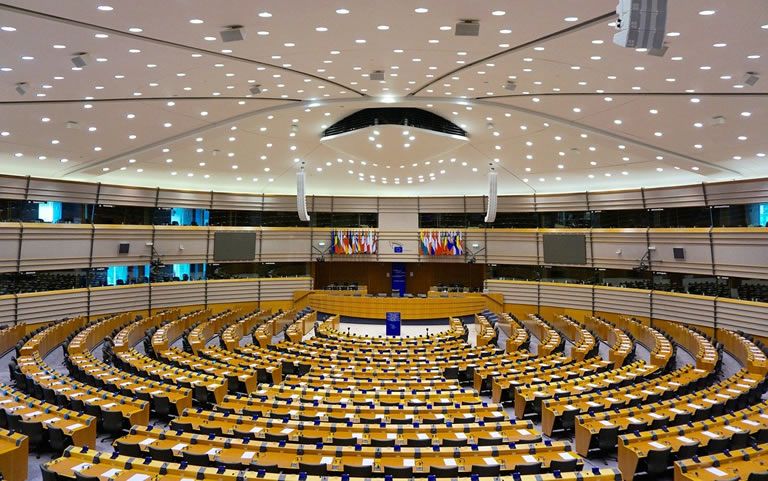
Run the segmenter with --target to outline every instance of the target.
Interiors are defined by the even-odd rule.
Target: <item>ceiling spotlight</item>
[[[372,71],[369,75],[370,80],[379,81],[383,81],[384,79],[384,71],[382,70],[374,70],[376,71]]]
[[[510,80],[508,80],[504,86],[505,89],[511,91],[512,91],[516,90],[517,85],[516,84],[514,81]]]
[[[254,85],[252,85],[249,89],[252,95],[257,95],[261,93],[262,91],[259,83]]]
[[[29,85],[25,82],[21,82],[16,84],[15,89],[17,93],[21,96],[25,95],[27,91]]]
[[[71,60],[75,67],[82,68],[86,66],[90,60],[89,54],[85,52],[80,52],[72,56]]]
[[[750,86],[754,86],[760,78],[756,72],[747,72],[744,77],[743,83]]]
[[[479,36],[480,26],[478,20],[463,19],[458,22],[455,27],[455,36]]]
[[[220,32],[220,36],[223,43],[231,42],[240,41],[244,40],[245,36],[244,30],[243,26],[239,25],[231,25],[226,27],[226,29]]]

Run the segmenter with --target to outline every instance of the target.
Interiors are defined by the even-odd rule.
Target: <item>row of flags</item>
[[[420,231],[420,242],[421,254],[427,256],[459,256],[464,254],[463,243],[463,234],[459,231]]]
[[[333,254],[345,255],[360,254],[376,254],[378,246],[378,232],[367,230],[357,230],[352,229],[348,230],[334,230],[332,233],[332,250]]]

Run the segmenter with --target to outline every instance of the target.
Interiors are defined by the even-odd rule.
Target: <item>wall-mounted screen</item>
[[[248,232],[216,232],[214,235],[214,261],[250,261],[255,260],[256,254],[256,233]]]
[[[544,264],[561,264],[582,265],[586,264],[586,237],[582,234],[543,234]]]

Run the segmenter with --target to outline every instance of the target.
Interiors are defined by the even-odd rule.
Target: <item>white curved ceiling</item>
[[[307,162],[309,194],[402,196],[484,194],[489,163],[498,165],[500,193],[559,192],[657,186],[768,175],[768,77],[749,87],[742,83],[746,71],[768,76],[768,5],[762,0],[678,0],[670,3],[666,56],[656,57],[612,44],[614,0],[540,0],[504,1],[428,0],[413,2],[287,0],[283,1],[123,0],[26,0],[0,3],[0,172],[5,173],[135,185],[227,191],[294,193],[297,163]],[[362,108],[385,105],[415,107],[432,111],[465,128],[470,140],[459,142],[417,131],[401,138],[388,128],[382,148],[372,151],[368,133],[351,136],[337,146],[319,141],[324,128]],[[480,37],[456,37],[452,26],[465,17],[480,20]],[[244,41],[222,43],[218,32],[233,23],[244,26]],[[72,70],[71,55],[87,51],[90,63],[81,70]],[[370,81],[368,72],[385,70],[385,81]],[[508,79],[518,83],[514,93],[503,88]],[[20,97],[14,88],[26,82],[27,93]],[[262,87],[258,96],[248,91],[255,83]]]

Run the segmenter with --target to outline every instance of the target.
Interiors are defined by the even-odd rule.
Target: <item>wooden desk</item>
[[[563,346],[563,341],[559,333],[545,322],[544,320],[535,315],[530,314],[528,319],[523,321],[525,328],[538,338],[539,342],[536,353],[538,357],[545,357],[557,351],[562,350]]]
[[[697,367],[709,371],[713,371],[718,363],[719,357],[718,353],[715,347],[706,337],[682,324],[674,322],[657,320],[656,325],[668,334],[689,353],[694,357]]]
[[[718,339],[723,345],[727,351],[737,358],[742,365],[751,372],[765,376],[768,372],[768,359],[763,351],[751,341],[736,332],[722,329],[718,329]]]
[[[43,402],[33,397],[25,395],[6,386],[0,385],[0,407],[6,411],[22,416],[25,420],[41,422],[45,430],[50,426],[60,428],[66,435],[70,437],[76,446],[95,445],[96,437],[96,421],[94,417],[82,414]]]
[[[193,479],[204,481],[237,481],[241,480],[254,481],[260,480],[269,481],[301,481],[320,481],[325,478],[314,476],[302,477],[298,474],[290,473],[278,474],[267,472],[225,470],[219,473],[216,468],[204,468],[193,465],[183,469],[178,464],[155,461],[138,464],[134,458],[78,448],[69,448],[64,456],[44,464],[47,469],[66,479],[75,480],[75,469],[83,475],[98,477],[105,481],[153,481],[161,479],[165,481],[177,481]],[[620,478],[616,469],[594,469],[589,471],[565,472],[556,476],[551,473],[521,476],[520,481],[616,481]],[[477,481],[495,481],[497,477],[481,476]],[[352,477],[349,481],[361,481],[364,479]]]
[[[12,481],[26,481],[28,473],[29,442],[27,436],[17,433],[12,433],[5,429],[0,429],[0,472],[5,480]]]
[[[618,428],[619,433],[632,432],[635,426],[649,426],[653,423],[663,423],[672,426],[680,423],[677,419],[692,417],[700,412],[705,414],[716,409],[723,413],[726,404],[742,396],[748,396],[750,392],[758,389],[763,377],[742,370],[733,376],[712,386],[681,397],[607,412],[577,416],[575,427],[575,443],[576,451],[583,456],[587,455],[602,430]]]
[[[226,462],[235,462],[257,466],[265,462],[271,465],[277,464],[277,470],[296,470],[300,462],[328,465],[328,472],[342,473],[344,465],[366,465],[366,460],[372,460],[374,474],[383,474],[384,466],[404,467],[412,466],[415,473],[427,473],[431,465],[441,467],[457,465],[460,472],[470,472],[473,465],[485,466],[493,464],[500,465],[502,472],[513,472],[517,465],[532,462],[540,462],[546,471],[553,460],[577,460],[577,470],[582,467],[582,460],[571,452],[568,443],[554,442],[543,444],[533,444],[465,447],[444,448],[436,447],[429,449],[403,447],[390,450],[364,446],[334,446],[268,442],[246,442],[246,440],[176,432],[157,428],[133,427],[129,435],[119,438],[121,442],[138,445],[145,452],[150,445],[156,448],[172,450],[173,454],[181,461],[181,451],[199,454],[208,454],[210,458]]]
[[[334,445],[334,439],[345,439],[356,438],[361,445],[370,445],[372,439],[393,440],[397,445],[406,446],[409,441],[423,441],[430,440],[431,445],[443,445],[443,440],[457,441],[466,440],[467,444],[477,444],[481,438],[488,444],[525,443],[541,442],[541,436],[534,428],[532,422],[510,422],[501,410],[495,413],[497,421],[474,423],[458,423],[424,424],[414,417],[406,420],[411,422],[407,424],[395,423],[387,420],[388,416],[383,415],[373,423],[364,423],[354,422],[354,414],[340,417],[346,422],[334,422],[317,418],[313,421],[308,420],[276,419],[268,417],[239,416],[216,412],[190,409],[185,412],[170,425],[172,430],[176,423],[190,423],[196,432],[200,432],[200,427],[221,428],[225,436],[232,436],[240,438],[247,432],[253,441],[263,440],[267,434],[276,435],[287,434],[290,442],[301,442],[307,438],[316,438],[327,444]]]
[[[748,480],[750,473],[763,473],[768,471],[768,450],[764,443],[755,448],[749,448],[731,451],[728,455],[723,453],[714,455],[700,456],[698,460],[688,459],[677,461],[674,466],[674,481],[714,481],[731,479]]]
[[[472,422],[489,421],[503,415],[504,409],[500,405],[485,403],[468,404],[452,403],[450,399],[438,400],[434,403],[418,404],[410,405],[405,402],[392,406],[382,406],[373,398],[369,401],[359,403],[329,404],[317,399],[305,400],[290,397],[290,402],[271,399],[259,399],[242,396],[226,396],[223,402],[217,404],[214,408],[231,410],[237,414],[262,416],[277,419],[299,419],[303,416],[309,418],[327,420],[330,416],[349,419],[356,423],[380,423],[382,419],[388,422],[395,420],[414,420],[420,422]]]
[[[539,363],[533,370],[518,372],[514,369],[505,372],[501,372],[492,379],[492,388],[491,397],[494,402],[504,402],[512,400],[518,401],[516,394],[518,388],[530,387],[538,385],[561,382],[577,378],[599,374],[610,369],[611,363],[596,357],[575,363],[571,362],[571,358],[558,357],[540,359]],[[525,412],[524,408],[521,412]]]
[[[768,430],[768,414],[763,411],[768,407],[768,403],[762,403],[756,406],[718,417],[713,420],[700,421],[677,429],[647,431],[636,435],[628,435],[620,436],[618,447],[618,462],[623,479],[627,481],[633,478],[640,460],[648,456],[650,451],[657,450],[671,449],[672,453],[676,453],[682,446],[696,444],[700,447],[705,447],[712,439],[721,438],[730,439],[737,432],[752,434],[762,430]]]
[[[465,295],[458,297],[405,298],[340,296],[323,293],[311,293],[309,297],[309,306],[318,312],[338,314],[342,316],[372,319],[386,319],[386,312],[400,312],[402,320],[431,319],[437,319],[472,315],[481,311],[490,305],[484,295]]]
[[[521,418],[531,409],[536,411],[540,408],[543,401],[558,395],[566,394],[575,392],[584,394],[598,390],[610,390],[623,383],[631,383],[636,380],[645,378],[655,372],[658,368],[641,361],[637,362],[621,368],[581,377],[575,380],[519,387],[515,388],[514,400],[516,417]]]
[[[602,393],[587,395],[576,395],[547,400],[542,403],[542,431],[550,437],[561,420],[568,416],[573,420],[577,415],[618,409],[634,405],[644,404],[692,385],[708,377],[708,371],[690,366],[685,367],[659,377]]]

